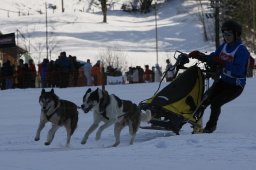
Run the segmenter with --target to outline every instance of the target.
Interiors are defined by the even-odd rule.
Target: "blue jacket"
[[[228,44],[224,42],[216,51],[212,53],[207,57],[207,61],[209,62],[213,62],[220,61],[223,63],[223,68],[221,74],[221,79],[225,82],[235,85],[239,86],[244,87],[246,83],[246,76],[249,57],[249,52],[246,47],[242,44],[241,40],[237,40],[235,43],[229,44]]]

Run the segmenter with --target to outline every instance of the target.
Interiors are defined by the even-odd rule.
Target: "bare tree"
[[[40,63],[44,47],[44,42],[38,40],[34,42],[34,44],[33,48],[35,52],[34,56],[33,54],[34,58],[37,58],[38,63]]]
[[[46,54],[43,51],[45,50],[46,44],[44,40],[40,39],[36,39],[32,44],[31,42],[31,47],[32,47],[35,54],[34,53],[34,57],[38,59],[38,63],[39,62],[43,59],[41,58],[46,56],[42,54]],[[59,47],[58,45],[59,43],[56,36],[55,35],[53,31],[55,29],[54,27],[50,27],[50,31],[48,33],[48,46],[50,54],[49,56],[50,58],[48,59],[51,59],[53,53],[57,52],[58,50],[59,52]],[[35,28],[34,29],[35,31]]]
[[[128,63],[127,65],[126,57],[125,53],[121,50],[117,48],[111,47],[109,48],[108,48],[99,53],[98,58],[100,59],[104,66],[105,67],[111,66],[112,67],[123,72],[125,70],[128,68]]]
[[[205,40],[208,41],[209,40],[206,29],[205,17],[204,16],[204,11],[203,7],[202,0],[199,0],[199,5],[200,3],[199,7],[199,11],[201,11],[199,15],[200,19],[201,23],[202,21],[204,36]]]
[[[49,48],[50,55],[49,56],[51,61],[52,57],[52,53],[53,54],[60,50],[60,47],[58,46],[59,42],[57,38],[53,32],[50,32],[50,35],[48,40]]]

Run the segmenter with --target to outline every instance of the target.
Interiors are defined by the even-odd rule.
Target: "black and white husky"
[[[102,131],[107,128],[113,124],[115,124],[114,133],[116,141],[112,146],[114,147],[120,144],[120,134],[122,129],[127,125],[129,126],[129,132],[131,136],[130,144],[134,144],[135,137],[141,122],[142,121],[148,122],[151,118],[151,113],[148,109],[145,113],[140,110],[137,105],[127,100],[122,100],[113,94],[109,95],[107,91],[104,91],[98,88],[93,91],[89,88],[86,92],[83,98],[83,103],[81,106],[82,110],[86,113],[93,109],[94,118],[93,123],[89,128],[82,139],[81,144],[85,144],[90,134],[98,127],[100,122],[104,122],[104,124],[99,127],[96,133],[96,140],[100,139]]]
[[[47,92],[43,89],[42,88],[41,94],[39,98],[39,102],[41,106],[41,111],[40,122],[36,133],[35,140],[36,141],[40,140],[40,133],[41,131],[44,127],[47,122],[51,122],[52,126],[48,133],[47,140],[44,145],[50,145],[54,137],[55,133],[59,127],[63,126],[65,127],[67,132],[67,136],[66,145],[68,146],[70,142],[70,139],[75,130],[77,126],[78,118],[78,113],[76,104],[66,100],[62,100],[55,94],[53,88],[51,91]]]

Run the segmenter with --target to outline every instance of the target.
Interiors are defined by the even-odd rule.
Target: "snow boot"
[[[211,125],[209,122],[205,125],[207,126],[203,129],[203,133],[211,133],[215,131],[217,127],[217,125],[215,124]]]

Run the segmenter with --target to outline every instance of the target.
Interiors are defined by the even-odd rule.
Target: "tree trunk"
[[[101,0],[100,3],[101,1],[101,5],[103,16],[103,23],[107,23],[107,0]]]
[[[220,32],[219,25],[220,22],[219,17],[219,4],[220,6],[219,0],[216,0],[216,2],[215,6],[216,4],[215,9],[215,43],[216,49],[218,48],[220,44],[220,40],[219,35],[220,35],[219,30]]]

